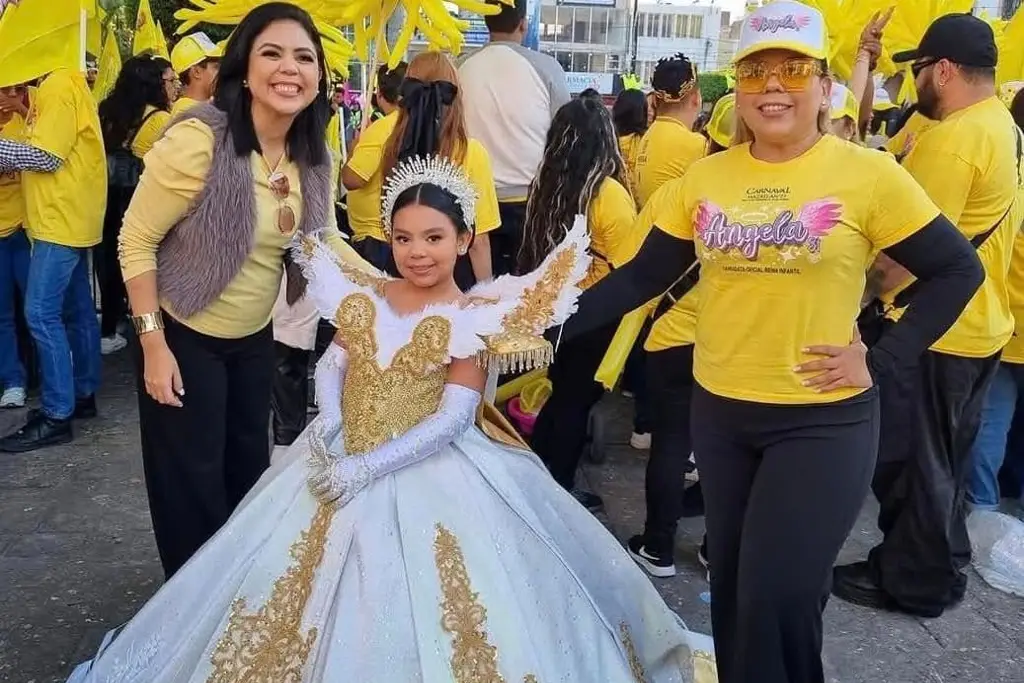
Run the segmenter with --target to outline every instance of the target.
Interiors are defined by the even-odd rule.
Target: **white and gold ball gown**
[[[394,314],[383,297],[383,279],[343,267],[317,240],[308,238],[296,252],[310,280],[310,294],[344,334],[346,351],[334,344],[316,369],[320,414],[282,460],[269,469],[229,521],[124,627],[108,636],[95,659],[79,666],[70,681],[85,683],[713,683],[710,639],[689,632],[604,526],[553,481],[536,456],[510,439],[492,439],[478,425],[480,394],[445,382],[448,362],[484,352],[484,339],[523,325],[539,330],[568,316],[579,293],[575,286],[588,267],[586,221],[579,221],[563,244],[533,274],[477,286],[463,301],[404,316]]]

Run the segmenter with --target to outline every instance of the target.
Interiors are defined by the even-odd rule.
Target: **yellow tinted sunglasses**
[[[789,92],[798,92],[806,90],[814,76],[823,75],[820,61],[808,58],[794,58],[772,65],[762,61],[744,61],[739,63],[736,68],[736,85],[737,91],[747,94],[755,94],[763,92],[772,76],[776,76],[783,89]]]

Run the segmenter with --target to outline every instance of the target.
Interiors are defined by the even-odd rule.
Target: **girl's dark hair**
[[[612,108],[612,117],[616,133],[619,137],[633,134],[640,135],[646,132],[648,112],[647,98],[642,91],[634,89],[622,91],[618,96]]]
[[[386,64],[379,67],[377,73],[377,89],[384,98],[391,104],[398,104],[401,86],[406,74],[407,67],[407,63],[403,61],[398,64],[394,69],[389,70]]]
[[[220,67],[213,104],[227,114],[229,128],[238,156],[249,156],[253,151],[262,152],[254,127],[251,110],[252,98],[244,83],[247,76],[249,60],[257,37],[274,21],[294,21],[304,28],[314,45],[321,76],[317,96],[293,121],[286,138],[289,157],[299,164],[312,166],[325,164],[329,161],[324,136],[324,131],[332,113],[327,80],[328,69],[320,36],[309,14],[297,6],[282,2],[271,2],[257,7],[244,17],[229,40]]]
[[[571,227],[576,214],[585,214],[605,178],[612,178],[626,186],[624,166],[610,115],[601,103],[588,99],[575,99],[562,106],[555,115],[548,133],[542,162],[530,188],[524,224],[524,240],[519,256],[519,266],[522,273],[535,269],[563,238]]]
[[[98,107],[105,150],[111,153],[130,144],[142,121],[148,105],[167,112],[171,105],[164,82],[164,73],[172,66],[165,59],[142,54],[125,61],[111,91]]]
[[[1017,92],[1011,103],[1010,110],[1014,120],[1019,128],[1024,128],[1024,89]]]
[[[396,199],[392,213],[392,220],[401,208],[412,205],[420,205],[427,206],[447,216],[455,226],[457,234],[461,235],[471,231],[471,227],[467,223],[463,212],[454,195],[439,186],[427,183],[423,183],[404,190]]]

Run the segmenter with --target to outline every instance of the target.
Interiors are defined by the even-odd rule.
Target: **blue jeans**
[[[98,389],[101,373],[100,336],[90,284],[87,249],[70,247],[37,240],[33,245],[29,268],[25,309],[26,322],[37,346],[42,393],[42,411],[48,418],[61,420],[70,418],[74,412],[76,399],[91,396]]]
[[[1007,440],[1019,397],[1024,390],[1024,365],[1002,362],[999,367],[988,390],[982,412],[982,422],[971,451],[967,499],[973,509],[996,510],[1000,502],[998,475],[1006,454]]]
[[[15,321],[16,288],[25,297],[31,247],[25,232],[20,229],[11,235],[0,239],[0,385],[4,390],[12,388],[24,388],[26,384],[26,372],[20,360]]]

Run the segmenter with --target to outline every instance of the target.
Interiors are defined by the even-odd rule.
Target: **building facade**
[[[988,16],[1008,19],[1022,6],[1022,0],[976,0],[974,9],[976,14],[986,13]]]

